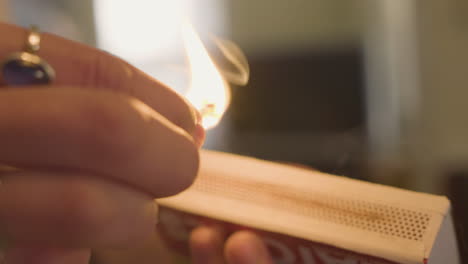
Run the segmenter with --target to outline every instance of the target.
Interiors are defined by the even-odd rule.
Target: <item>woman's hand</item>
[[[199,157],[198,148],[203,140],[204,134],[195,110],[180,96],[172,90],[119,59],[101,51],[54,36],[43,34],[41,49],[38,54],[56,68],[57,80],[49,86],[21,87],[0,86],[0,163],[21,168],[17,171],[0,170],[0,235],[6,237],[9,244],[6,254],[6,263],[87,263],[89,256],[89,248],[124,247],[145,241],[154,232],[157,219],[157,206],[152,199],[177,193],[188,187],[197,175]],[[25,29],[0,23],[0,59],[22,49],[27,33]]]
[[[190,237],[190,254],[192,264],[274,264],[264,244],[259,237],[252,233],[247,231],[239,231],[226,237],[219,228],[212,226],[200,226],[193,230]],[[131,264],[135,263],[142,264],[152,264],[156,263],[169,264],[176,264],[178,263],[169,252],[170,252],[156,232],[150,241],[142,245],[123,250],[99,250],[94,252],[94,259],[93,264]]]
[[[169,263],[167,250],[157,249],[152,242],[156,239],[157,206],[153,199],[178,193],[189,186],[197,174],[199,157],[198,150],[205,138],[197,112],[183,98],[167,87],[119,59],[101,51],[54,36],[43,34],[40,55],[56,69],[57,79],[53,84],[46,86],[14,87],[0,86],[0,237],[6,237],[9,244],[5,256],[7,264],[34,263],[84,264],[89,262],[90,248],[133,248],[139,245],[145,250],[135,253],[132,249],[98,251],[97,255],[116,263],[123,263],[125,256],[132,256],[127,263],[133,263],[151,253],[151,263]],[[226,241],[218,230],[210,227],[198,227],[192,234],[190,243],[194,264],[232,264],[271,263],[264,245],[255,235],[245,232],[234,233]],[[0,23],[0,58],[21,50],[27,34],[25,29]],[[17,171],[1,170],[2,164],[18,167]]]

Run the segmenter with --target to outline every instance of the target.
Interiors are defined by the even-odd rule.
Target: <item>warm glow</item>
[[[191,25],[187,23],[182,27],[182,33],[189,63],[191,72],[191,83],[188,91],[186,95],[187,99],[202,113],[203,119],[202,125],[207,129],[214,127],[218,124],[228,106],[230,101],[230,93],[229,86],[224,79],[207,52],[203,44]]]
[[[128,1],[104,0],[94,0],[94,6],[96,22],[97,38],[99,46],[139,66],[165,59],[175,56],[177,51],[174,47],[176,46],[178,39],[178,31],[183,20],[185,10],[187,8],[184,0],[172,0],[168,1],[158,0]]]

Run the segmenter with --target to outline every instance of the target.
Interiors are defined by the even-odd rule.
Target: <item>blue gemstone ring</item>
[[[38,28],[34,26],[32,26],[27,38],[25,47],[25,51],[11,54],[5,59],[1,66],[2,79],[5,85],[9,86],[28,85],[43,85],[51,83],[55,78],[55,71],[48,63],[36,54],[39,51],[41,38]]]

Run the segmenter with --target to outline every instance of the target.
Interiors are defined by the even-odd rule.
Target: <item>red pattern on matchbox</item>
[[[221,226],[225,232],[230,233],[240,230],[250,230],[260,236],[266,244],[272,256],[277,264],[399,264],[387,260],[342,249],[328,245],[284,235],[251,228],[213,219],[176,210],[166,207],[160,207],[160,222],[159,227],[161,234],[167,245],[179,255],[188,256],[189,254],[188,242],[190,231],[195,227],[201,225],[214,225]]]

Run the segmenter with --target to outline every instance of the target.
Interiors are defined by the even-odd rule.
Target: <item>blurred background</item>
[[[468,90],[468,1],[462,0],[296,0],[292,1],[272,0],[157,0],[80,0],[43,0],[39,1],[15,0],[0,9],[6,20],[19,25],[39,24],[44,31],[51,32],[104,49],[128,60],[138,67],[182,92],[189,83],[183,48],[178,31],[183,20],[188,17],[209,47],[209,34],[235,41],[245,53],[251,66],[251,81],[246,87],[232,87],[232,104],[221,124],[209,132],[205,148],[220,150],[272,160],[306,164],[327,172],[418,191],[448,195],[453,203],[460,244],[467,263],[468,215]]]

